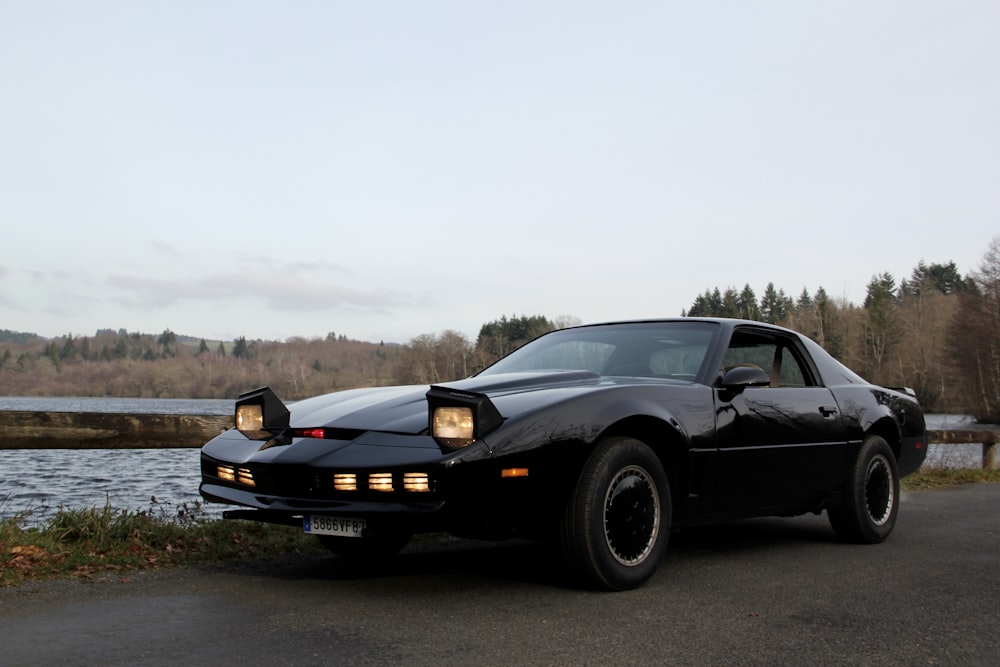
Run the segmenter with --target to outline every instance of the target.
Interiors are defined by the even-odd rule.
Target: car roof
[[[637,324],[684,322],[701,322],[718,324],[728,329],[734,328],[738,326],[749,326],[768,329],[801,336],[800,332],[776,325],[760,321],[735,318],[709,317],[673,317],[669,318],[651,318],[618,320],[588,323],[565,328],[579,328],[599,326]]]

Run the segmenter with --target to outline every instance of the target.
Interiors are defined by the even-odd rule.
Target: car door
[[[819,376],[796,336],[772,330],[744,327],[735,329],[723,360],[723,372],[735,366],[758,366],[770,377],[768,385],[716,389],[717,445],[715,460],[715,491],[718,504],[746,513],[764,512],[783,508],[798,509],[821,500],[836,482],[845,456],[846,431],[832,391],[818,383]]]

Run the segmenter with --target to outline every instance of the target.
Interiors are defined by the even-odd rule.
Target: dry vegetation
[[[322,339],[293,338],[283,342],[237,340],[226,343],[180,337],[168,330],[158,335],[102,331],[91,337],[69,335],[49,340],[28,334],[0,331],[0,396],[85,396],[173,398],[233,398],[250,388],[269,385],[284,399],[295,400],[331,391],[358,387],[439,382],[465,377],[485,367],[497,357],[494,347],[511,348],[558,326],[542,316],[502,318],[485,325],[475,346],[455,331],[419,336],[406,345],[364,342],[330,335]]]
[[[345,340],[292,340],[285,342],[256,342],[248,345],[248,351],[235,356],[232,343],[199,352],[198,345],[179,342],[165,345],[159,341],[172,337],[167,332],[158,336],[135,334],[100,334],[91,338],[67,337],[55,340],[3,345],[2,355],[10,355],[0,368],[0,394],[22,396],[97,396],[175,398],[231,398],[251,388],[269,384],[289,400],[345,388],[392,383],[395,377],[395,365],[400,353],[400,347]]]

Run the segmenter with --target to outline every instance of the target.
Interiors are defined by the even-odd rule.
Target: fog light
[[[430,492],[428,473],[404,473],[403,478],[403,486],[404,490],[412,492]]]
[[[334,473],[334,488],[338,491],[357,491],[357,481],[355,473]]]
[[[369,477],[369,490],[376,491],[389,492],[393,491],[393,481],[391,473],[372,473]]]
[[[222,465],[217,466],[217,475],[220,479],[231,482],[236,482],[235,470],[234,466]]]
[[[253,476],[250,470],[246,468],[241,467],[237,469],[236,481],[247,486],[254,487],[255,485]]]

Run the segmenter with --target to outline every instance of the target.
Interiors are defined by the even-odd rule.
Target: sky
[[[995,0],[619,2],[567,1],[153,1],[0,0],[0,328],[52,337],[111,328],[229,340],[327,336],[404,343],[419,335],[456,331],[474,341],[482,324],[504,316],[539,315],[590,322],[680,315],[705,289],[751,286],[760,296],[770,282],[793,297],[822,288],[831,296],[860,304],[874,274],[908,278],[918,263],[954,263],[963,275],[977,269],[1000,224],[1000,6]]]

